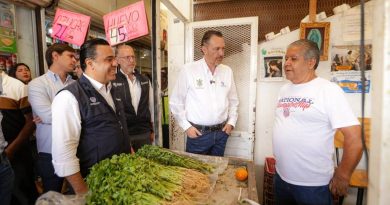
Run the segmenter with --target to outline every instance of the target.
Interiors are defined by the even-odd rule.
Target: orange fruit
[[[247,179],[248,175],[248,173],[246,169],[244,168],[238,168],[235,173],[235,176],[237,180],[241,181],[245,181]]]

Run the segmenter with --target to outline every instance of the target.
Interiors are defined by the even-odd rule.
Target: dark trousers
[[[165,148],[169,149],[170,145],[169,136],[169,124],[162,124],[162,130],[163,144],[163,148]]]
[[[321,186],[301,186],[295,185],[288,183],[281,179],[277,172],[274,177],[275,202],[275,205],[333,205],[332,197],[331,193],[329,189],[329,185]]]
[[[64,178],[59,177],[55,174],[54,169],[52,162],[52,155],[47,153],[42,153],[41,151],[38,155],[37,168],[38,175],[42,178],[43,188],[44,186],[44,192],[52,191],[61,192],[62,187]]]
[[[224,154],[226,143],[228,138],[228,134],[222,131],[212,131],[208,132],[204,132],[201,136],[199,136],[196,138],[191,138],[187,136],[186,148],[186,152],[190,152],[191,153],[208,155],[217,156],[223,156]]]
[[[0,159],[0,204],[3,205],[9,205],[11,200],[12,193],[14,181],[14,173],[10,163],[8,159],[5,155],[4,153],[0,153],[1,154]]]
[[[34,162],[31,147],[29,143],[25,143],[14,155],[12,161],[11,159],[11,163],[15,176],[12,196],[11,203],[13,205],[24,205],[35,204],[38,194],[36,190],[35,183],[34,184],[35,179]]]
[[[134,135],[130,135],[131,145],[135,152],[139,149],[144,145],[146,144],[150,145],[152,144],[150,139],[150,135],[151,133],[149,130],[148,132],[140,134]]]

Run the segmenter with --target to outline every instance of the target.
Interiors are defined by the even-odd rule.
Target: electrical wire
[[[369,157],[365,139],[366,138],[365,133],[365,104],[366,84],[367,80],[365,74],[366,67],[365,56],[365,24],[364,26],[365,20],[365,0],[360,0],[360,15],[361,19],[360,24],[361,31],[360,48],[359,65],[361,73],[361,82],[362,88],[361,101],[362,105],[361,110],[361,116],[362,120],[361,127],[361,139],[363,146],[363,151],[364,153],[367,172],[368,172],[369,164]]]

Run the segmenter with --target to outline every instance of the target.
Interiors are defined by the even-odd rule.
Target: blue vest
[[[129,85],[126,76],[118,69],[116,76],[116,80],[112,81],[113,85],[113,88],[117,94],[117,96],[121,98],[123,102],[129,135],[133,135],[142,134],[148,132],[152,130],[151,123],[151,114],[149,108],[149,86],[150,84],[149,79],[136,72],[135,76],[140,83],[141,87],[141,94],[137,112],[137,114],[132,104],[131,93],[130,95]]]
[[[63,89],[69,91],[74,95],[78,102],[81,116],[81,132],[79,144],[77,151],[77,156],[79,159],[81,173],[83,177],[87,176],[91,167],[95,164],[104,159],[109,158],[113,155],[124,153],[130,153],[130,141],[127,133],[126,122],[123,109],[123,106],[120,98],[116,97],[115,92],[112,88],[111,93],[116,108],[115,112],[110,105],[106,101],[95,89],[86,77],[83,75],[80,79],[66,87]]]

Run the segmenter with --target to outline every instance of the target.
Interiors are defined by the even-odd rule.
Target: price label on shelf
[[[104,24],[105,28],[106,36],[111,46],[113,46],[148,34],[148,26],[144,3],[145,2],[141,1],[136,3],[112,12],[107,14],[103,16]]]
[[[53,24],[51,37],[54,38],[59,39],[66,42],[80,46],[84,43],[85,37],[89,28],[90,17],[85,15],[57,8]]]

